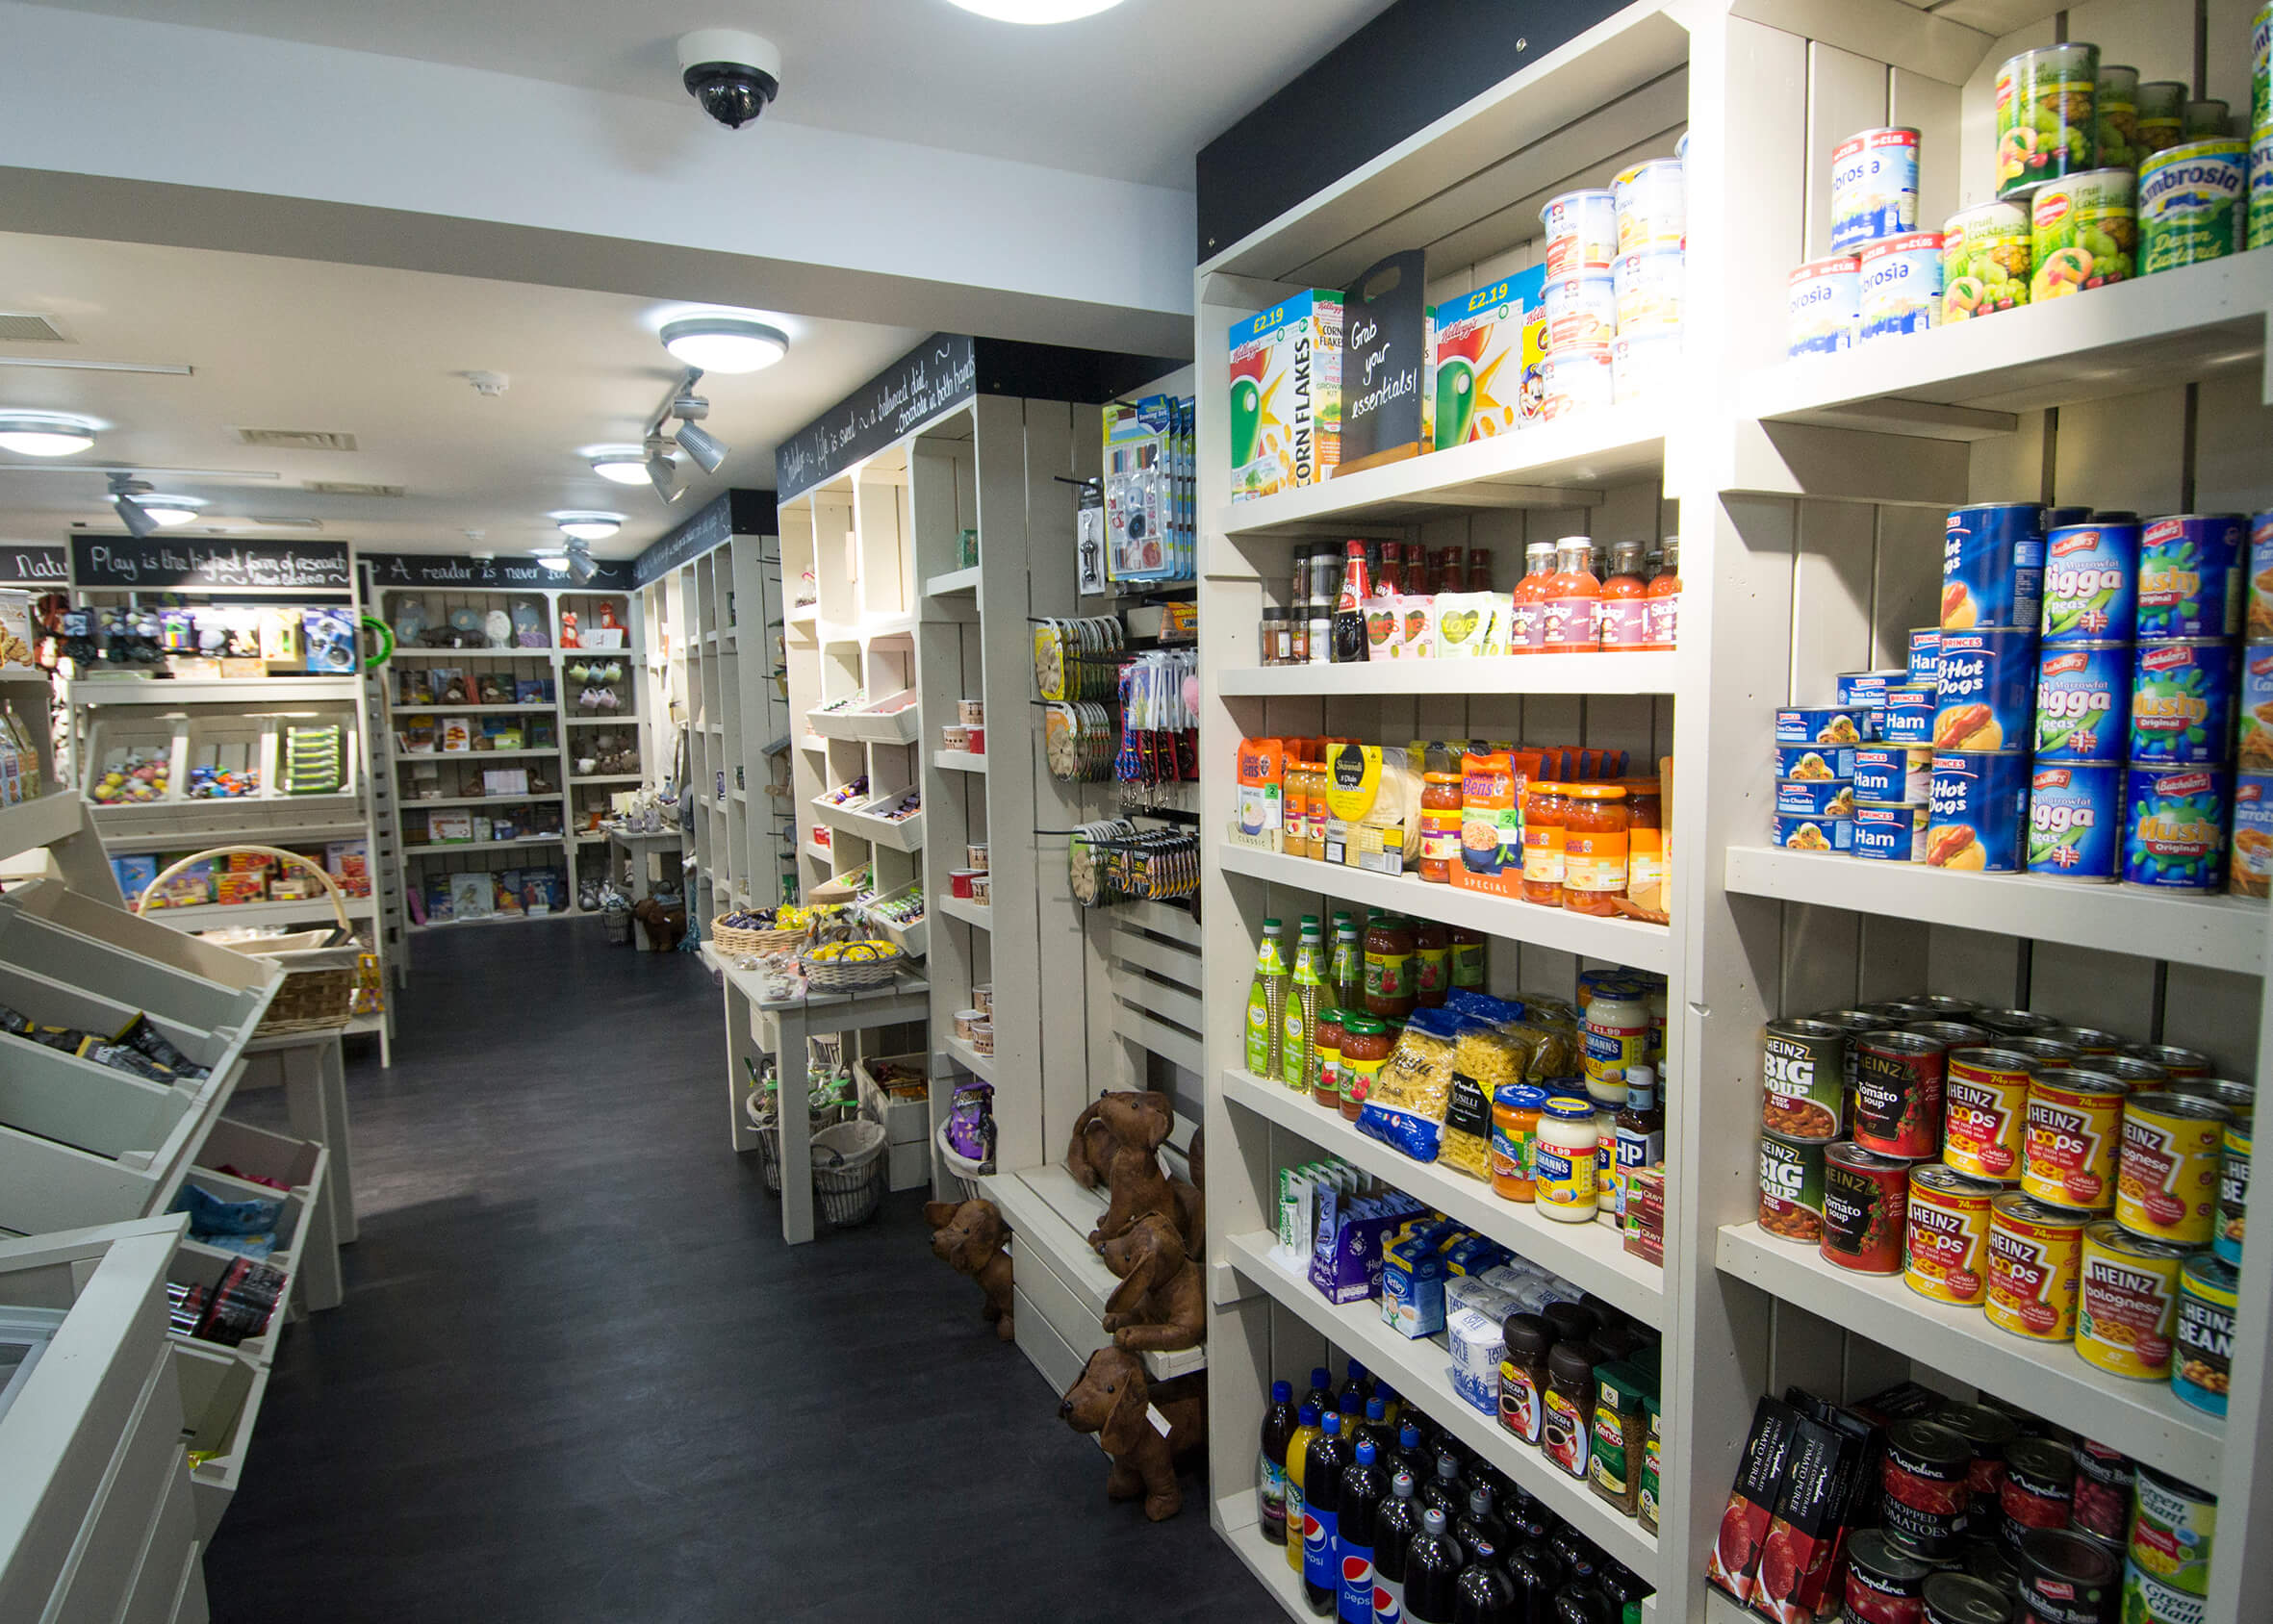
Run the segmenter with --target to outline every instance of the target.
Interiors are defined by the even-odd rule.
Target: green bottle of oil
[[[1277,918],[1268,918],[1264,921],[1264,932],[1246,1013],[1246,1070],[1258,1078],[1274,1078],[1279,1075],[1282,1032],[1290,983],[1290,973],[1283,947],[1283,926]]]

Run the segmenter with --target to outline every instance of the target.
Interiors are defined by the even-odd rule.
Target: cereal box
[[[1321,483],[1332,476],[1339,460],[1342,293],[1314,289],[1236,324],[1230,331],[1231,494],[1235,502]]]
[[[1436,306],[1432,317],[1435,340],[1434,445],[1438,450],[1517,430],[1527,419],[1537,416],[1544,387],[1540,373],[1545,347],[1545,267],[1535,267]]]

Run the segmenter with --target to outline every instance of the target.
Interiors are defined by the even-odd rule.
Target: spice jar
[[[1414,989],[1418,1004],[1423,1007],[1438,1007],[1443,1004],[1451,988],[1450,943],[1448,928],[1439,921],[1423,921],[1417,926],[1414,964]]]
[[[1548,1378],[1546,1360],[1554,1340],[1552,1329],[1537,1314],[1520,1312],[1507,1315],[1502,1327],[1504,1350],[1499,1376],[1499,1416],[1501,1427],[1522,1441],[1536,1446],[1541,1440]]]
[[[1487,957],[1487,939],[1483,933],[1470,927],[1456,925],[1450,927],[1452,980],[1454,988],[1481,992],[1486,984]]]
[[[1534,1199],[1533,1152],[1546,1097],[1545,1089],[1534,1083],[1503,1085],[1494,1095],[1493,1179],[1494,1192],[1506,1200],[1528,1203]]]
[[[1341,1037],[1339,1108],[1344,1119],[1355,1122],[1378,1074],[1393,1051],[1393,1039],[1385,1021],[1350,1011],[1341,1011]]]
[[[1591,1425],[1595,1399],[1593,1367],[1582,1344],[1559,1341],[1549,1352],[1546,1361],[1547,1380],[1541,1440],[1543,1451],[1563,1471],[1575,1479],[1587,1475],[1591,1447]]]
[[[1431,771],[1424,774],[1424,787],[1420,802],[1419,858],[1416,869],[1419,878],[1432,883],[1449,883],[1452,863],[1459,860],[1463,800],[1462,778],[1458,773]]]
[[[1287,609],[1272,605],[1263,610],[1259,637],[1261,663],[1267,666],[1287,665],[1291,661],[1291,641]]]
[[[1630,817],[1622,784],[1588,783],[1565,787],[1563,904],[1567,911],[1605,917],[1617,916],[1616,899],[1623,896],[1627,887]]]
[[[1523,793],[1521,898],[1524,901],[1558,907],[1563,905],[1566,860],[1564,825],[1567,806],[1563,785],[1537,780],[1527,785]]]
[[[1365,1012],[1377,1018],[1402,1020],[1417,1007],[1414,958],[1417,936],[1410,921],[1386,914],[1369,922],[1364,943],[1366,993]]]
[[[1345,1012],[1338,1007],[1319,1010],[1315,1030],[1315,1046],[1318,1057],[1313,1088],[1314,1102],[1336,1109],[1340,1104]]]

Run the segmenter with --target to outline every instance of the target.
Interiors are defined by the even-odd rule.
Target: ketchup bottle
[[[1545,609],[1542,651],[1549,654],[1596,651],[1596,615],[1602,596],[1601,584],[1589,567],[1592,543],[1586,536],[1561,539],[1556,546],[1556,571],[1545,586]]]
[[[1602,583],[1601,599],[1597,618],[1599,646],[1604,650],[1631,651],[1647,647],[1647,586],[1641,573],[1646,548],[1641,541],[1616,543],[1613,552],[1612,574]]]

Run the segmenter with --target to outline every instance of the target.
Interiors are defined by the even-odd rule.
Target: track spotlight
[[[673,437],[705,473],[716,472],[728,454],[728,448],[692,421],[682,421]]]
[[[659,434],[649,436],[643,446],[645,474],[658,497],[667,503],[675,501],[679,494],[676,462],[671,452],[670,442]]]
[[[98,426],[91,420],[64,414],[33,411],[0,411],[0,449],[27,457],[67,457],[85,451],[93,445]]]
[[[591,555],[587,545],[582,539],[571,542],[565,555],[567,572],[572,584],[580,587],[590,584],[598,572],[598,567]]]
[[[779,330],[752,318],[723,315],[686,317],[664,324],[659,335],[666,349],[677,360],[706,372],[742,373],[761,369],[779,362],[786,355],[790,341]]]

